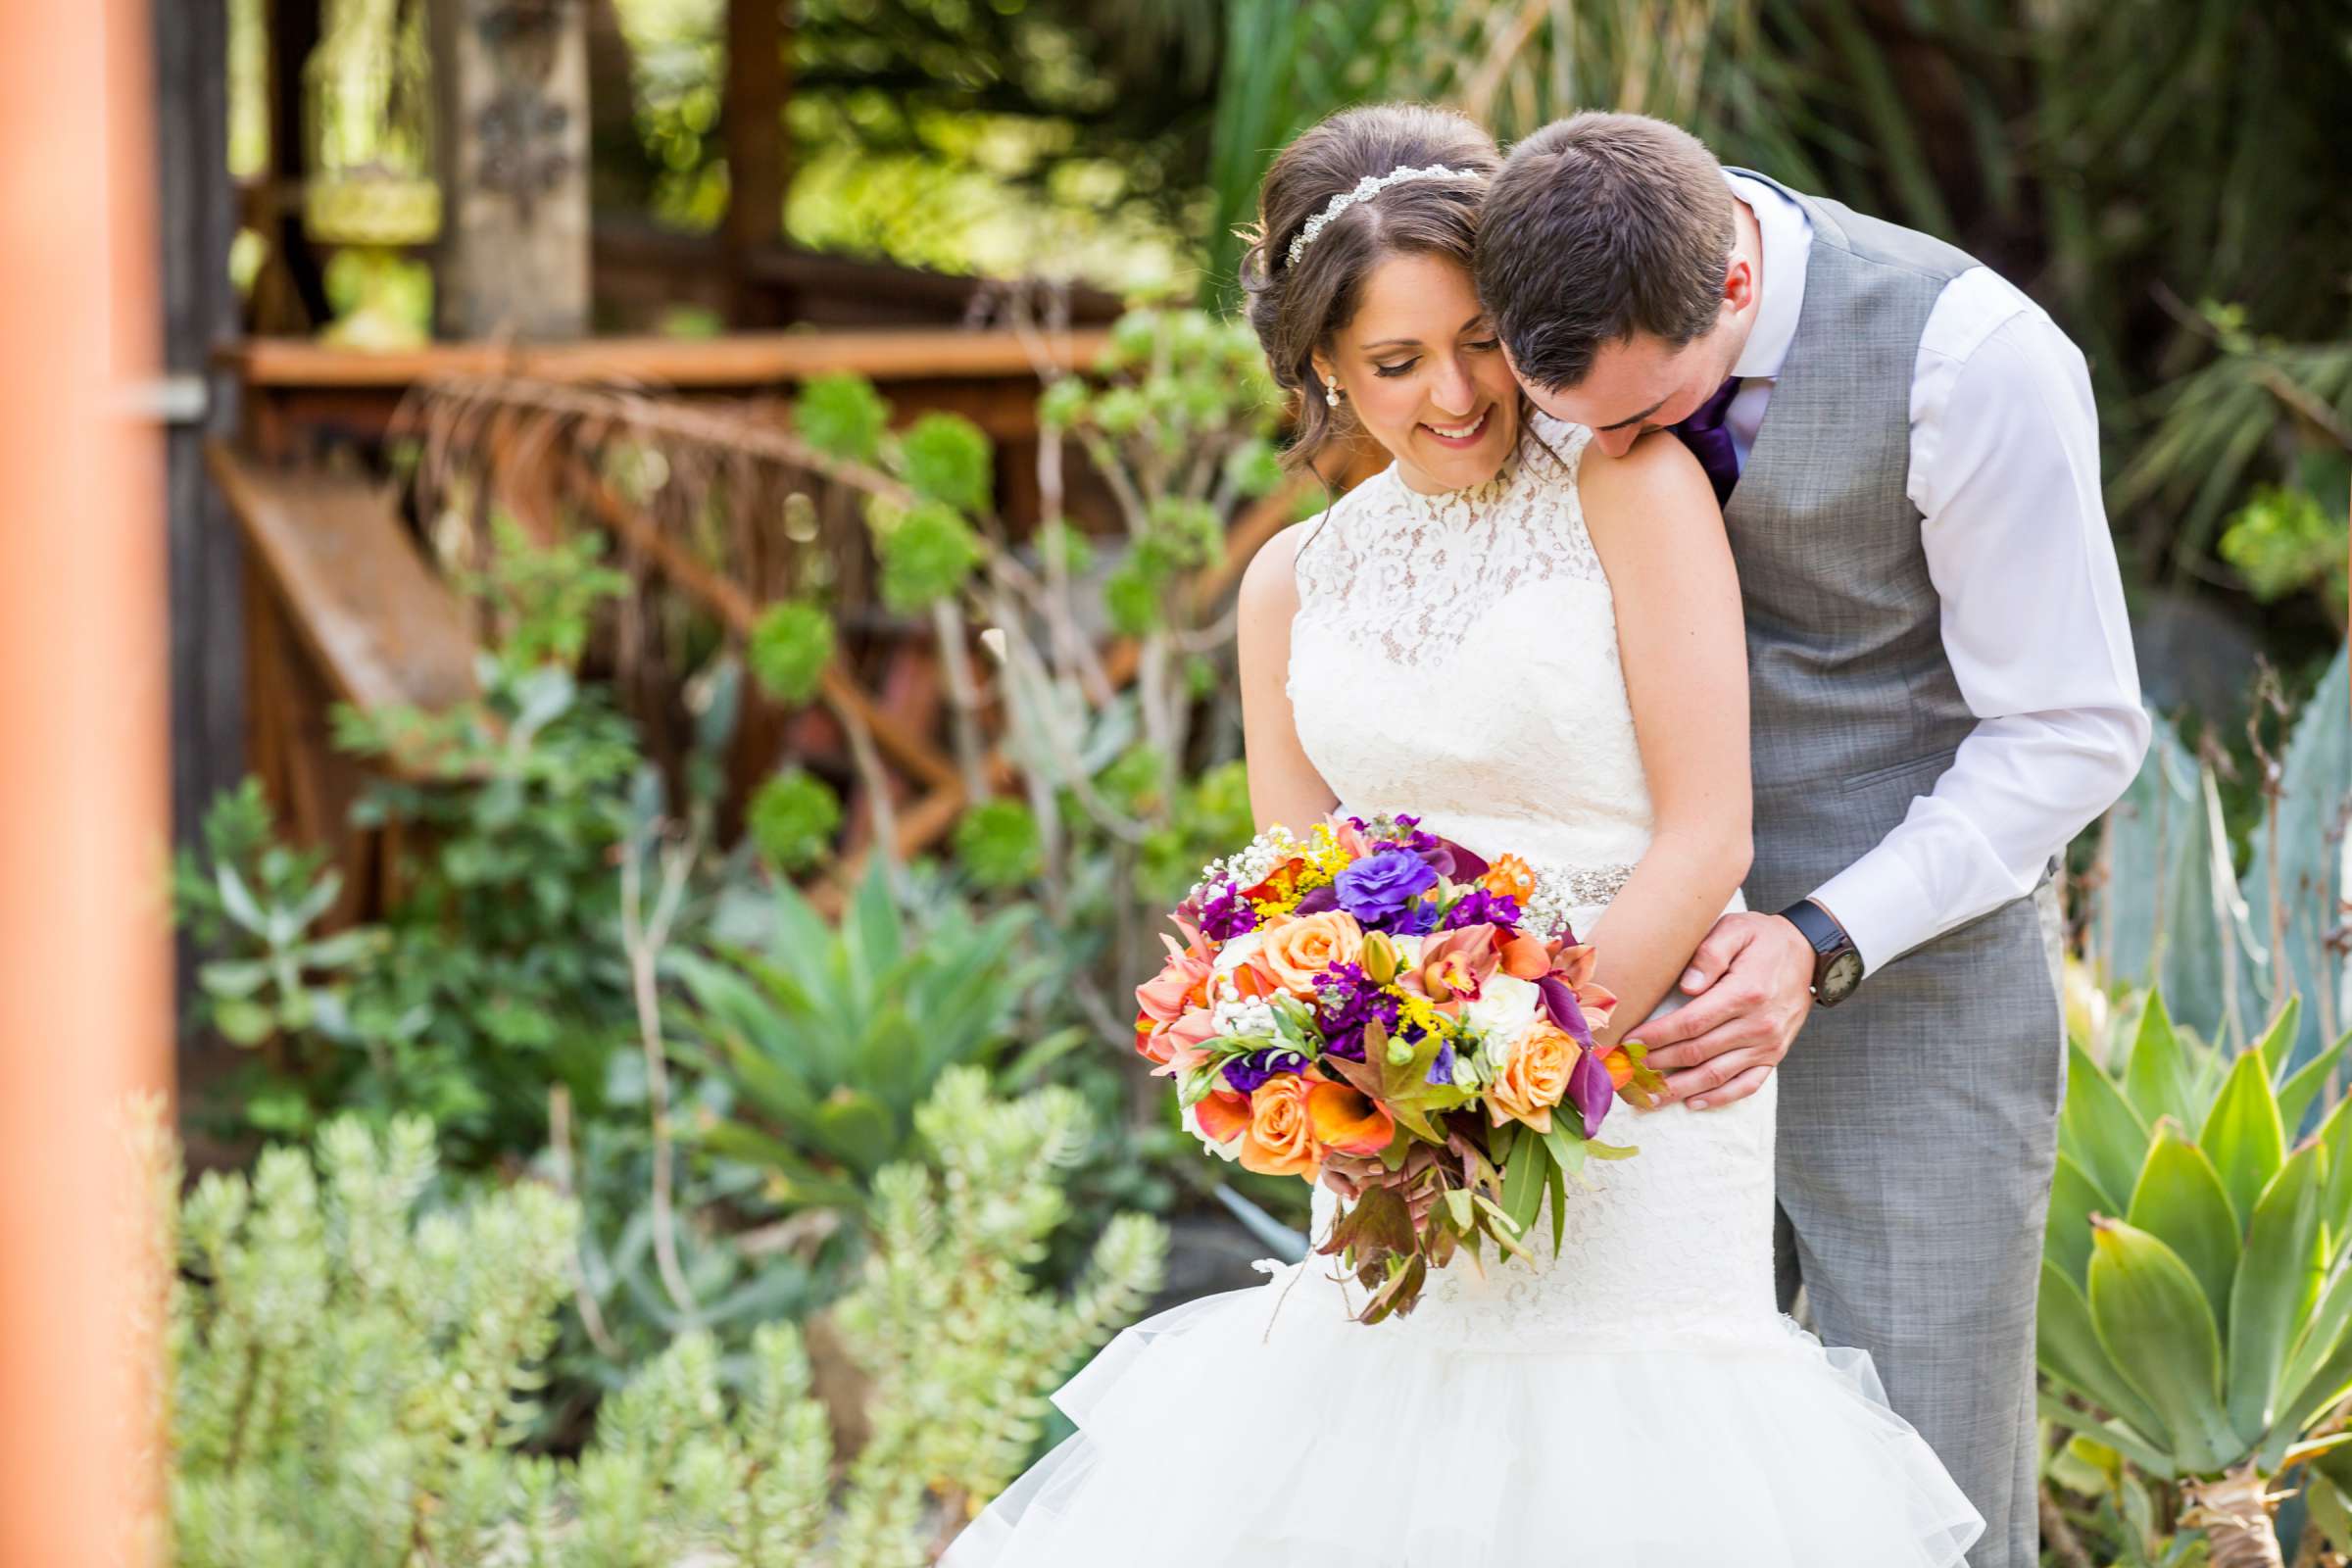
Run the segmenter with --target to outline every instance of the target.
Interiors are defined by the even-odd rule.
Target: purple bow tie
[[[1733,437],[1724,425],[1728,410],[1742,381],[1738,375],[1726,379],[1715,393],[1688,417],[1669,427],[1697,458],[1713,485],[1719,504],[1727,504],[1740,473],[1739,458]]]

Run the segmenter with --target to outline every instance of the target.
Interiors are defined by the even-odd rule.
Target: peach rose
[[[1354,917],[1343,910],[1335,909],[1271,922],[1256,961],[1284,989],[1300,998],[1312,998],[1317,978],[1335,964],[1356,961],[1362,953],[1364,933]]]
[[[1509,1120],[1517,1120],[1543,1133],[1550,1130],[1552,1109],[1564,1099],[1581,1051],[1573,1039],[1546,1019],[1536,1022],[1514,1042],[1506,1061],[1486,1090],[1487,1102],[1494,1125],[1499,1127]]]
[[[1308,1103],[1309,1083],[1298,1074],[1284,1074],[1269,1079],[1250,1096],[1250,1123],[1241,1140],[1239,1161],[1245,1169],[1265,1175],[1297,1175],[1312,1182],[1319,1170],[1324,1151],[1315,1138]]]

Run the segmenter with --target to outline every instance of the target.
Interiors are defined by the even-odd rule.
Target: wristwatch
[[[1807,899],[1779,912],[1795,926],[1814,950],[1816,960],[1812,990],[1817,1006],[1834,1007],[1853,993],[1863,975],[1863,961],[1843,927],[1821,906]]]

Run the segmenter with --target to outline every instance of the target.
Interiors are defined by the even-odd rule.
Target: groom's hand
[[[1648,1045],[1647,1064],[1666,1076],[1666,1091],[1659,1103],[1682,1099],[1697,1109],[1725,1105],[1756,1092],[1785,1055],[1811,1008],[1815,952],[1792,923],[1775,914],[1737,912],[1721,917],[1696,952],[1679,986],[1692,1001],[1675,1012],[1644,1024],[1634,1037]]]

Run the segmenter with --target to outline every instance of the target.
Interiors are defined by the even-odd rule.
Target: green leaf
[[[1545,1176],[1544,1189],[1549,1200],[1553,1253],[1557,1255],[1563,1243],[1566,1212],[1565,1177],[1555,1152]],[[1547,1139],[1547,1148],[1554,1148]]]
[[[1503,1207],[1518,1238],[1528,1236],[1540,1207],[1549,1156],[1540,1136],[1524,1126],[1515,1126],[1508,1150],[1503,1155]]]
[[[2281,1411],[2293,1412],[2309,1393],[2314,1379],[2322,1367],[2345,1346],[2347,1325],[2352,1323],[2352,1254],[2340,1253],[2317,1302],[2303,1321],[2294,1346],[2278,1378],[2278,1404]],[[2291,1441],[2297,1430],[2284,1421],[2275,1425],[2273,1447],[2280,1439]]]
[[[2291,1057],[2294,1044],[2300,1026],[2301,1001],[2299,996],[2290,996],[2256,1045],[2274,1083],[2282,1076]]]
[[[2045,1390],[2037,1394],[2036,1404],[2040,1414],[2059,1428],[2080,1434],[2118,1452],[2151,1476],[2168,1480],[2177,1473],[2169,1457],[2135,1434],[2065,1403],[2063,1399]]]
[[[2143,1162],[2148,1141],[2148,1127],[2125,1096],[2086,1054],[2070,1043],[2065,1104],[2061,1120],[2061,1144],[2109,1200],[2109,1212],[2123,1210]]]
[[[2237,1461],[2250,1446],[2236,1438],[2222,1400],[2223,1352],[2215,1321],[2197,1279],[2176,1253],[2157,1238],[2125,1223],[2110,1221],[2094,1227],[2094,1250],[2088,1273],[2091,1321],[2110,1361],[2161,1419],[2183,1470],[2210,1474]]]
[[[2058,1263],[2078,1286],[2083,1283],[2091,1250],[2090,1215],[2109,1211],[2110,1202],[2071,1156],[2062,1152],[2057,1156],[2045,1234],[2045,1255]]]
[[[2352,1034],[2348,1034],[2315,1055],[2300,1068],[2295,1070],[2278,1089],[2278,1095],[2282,1131],[2291,1141],[2299,1135],[2312,1105],[2316,1102],[2352,1040]]]
[[[1549,1129],[1542,1135],[1556,1166],[1563,1172],[1574,1177],[1583,1185],[1591,1187],[1592,1181],[1585,1173],[1585,1163],[1588,1151],[1586,1143],[1579,1130],[1571,1130],[1566,1124],[1568,1117],[1575,1113],[1566,1106],[1555,1108]]]
[[[257,1046],[275,1032],[276,1020],[274,1010],[268,1006],[242,998],[221,1000],[213,1009],[214,1024],[225,1038],[235,1045],[245,1047]]]
[[[2038,1365],[2049,1378],[2082,1396],[2161,1447],[2169,1446],[2172,1436],[2149,1405],[2122,1377],[2097,1336],[2085,1295],[2056,1264],[2045,1258],[2041,1269],[2036,1325]]]
[[[2171,1115],[2184,1128],[2199,1125],[2184,1050],[2160,992],[2151,992],[2144,1007],[2126,1069],[2125,1091],[2146,1123],[2152,1126],[2160,1116]]]
[[[2160,1126],[2135,1188],[2127,1217],[2130,1223],[2160,1238],[2186,1263],[2201,1285],[2219,1331],[2227,1334],[2232,1284],[2239,1266],[2240,1229],[2219,1176],[2204,1152],[2180,1138],[2169,1120]],[[2086,1251],[2089,1233],[2086,1224],[2084,1234]]]
[[[2280,1371],[2319,1296],[2325,1264],[2322,1214],[2324,1153],[2317,1145],[2306,1145],[2286,1162],[2258,1200],[2248,1229],[2243,1258],[2231,1291],[2228,1359],[2229,1409],[2234,1429],[2249,1447],[2259,1443],[2278,1411]]]
[[[846,1087],[836,1088],[819,1106],[810,1129],[820,1148],[858,1170],[871,1170],[896,1155],[899,1133],[890,1109],[870,1093]]]
[[[2284,1139],[2278,1111],[2260,1053],[2249,1049],[2236,1057],[2197,1141],[2215,1164],[2242,1226],[2263,1191],[2284,1161]]]

